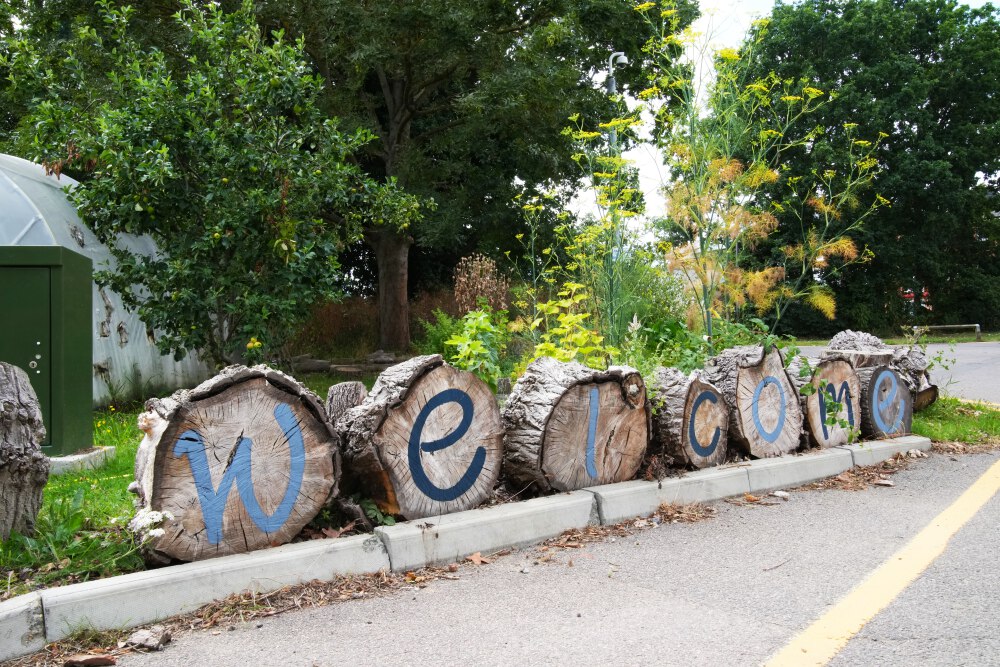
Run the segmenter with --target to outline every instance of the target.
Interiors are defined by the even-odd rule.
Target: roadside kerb
[[[34,592],[0,603],[0,662],[42,650],[46,645],[41,597],[39,593]]]
[[[384,542],[393,571],[403,572],[430,565],[453,562],[476,552],[490,553],[502,549],[536,543],[570,530],[598,523],[593,493],[582,490],[486,508],[476,509],[376,528],[375,532]]]
[[[116,447],[112,446],[96,447],[84,453],[49,458],[50,464],[50,475],[57,475],[85,470],[96,469],[106,464],[115,455]]]
[[[58,641],[83,628],[103,630],[131,627],[194,611],[205,604],[237,592],[249,590],[265,592],[316,579],[331,580],[334,576],[376,572],[390,567],[382,542],[372,534],[333,540],[320,540],[287,545],[251,553],[228,556],[46,590],[41,593],[46,642]]]
[[[891,458],[899,453],[905,453],[913,449],[924,451],[929,451],[932,445],[931,441],[926,437],[914,435],[909,435],[888,440],[867,442],[854,445],[845,445],[837,448],[851,452],[854,466],[868,466],[876,464]]]
[[[338,575],[371,573],[386,569],[405,571],[458,560],[477,551],[486,553],[539,542],[568,530],[600,523],[608,525],[654,512],[662,503],[695,503],[792,486],[839,474],[853,466],[873,464],[912,449],[929,450],[931,441],[917,435],[835,448],[788,457],[761,460],[694,472],[664,481],[632,481],[402,523],[376,529],[374,535],[312,541],[45,590],[0,603],[0,661],[37,651],[83,627],[102,630],[127,628],[194,611],[204,604],[247,589],[264,592],[315,579],[329,580]]]
[[[747,468],[751,493],[757,494],[764,493],[778,489],[792,487],[837,475],[851,468],[853,464],[851,453],[835,448],[830,449],[811,451],[800,455],[756,460],[750,462]]]
[[[712,501],[749,492],[750,486],[747,471],[748,464],[702,470],[688,473],[683,477],[665,479],[657,481],[646,481],[638,480],[587,488],[596,498],[599,515],[602,525],[612,525],[624,520],[653,513],[663,504],[685,504]]]

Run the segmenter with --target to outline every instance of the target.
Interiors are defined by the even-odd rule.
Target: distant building
[[[93,287],[93,393],[96,406],[105,405],[115,397],[140,397],[151,388],[171,389],[193,386],[210,375],[208,366],[193,353],[178,363],[171,355],[161,355],[155,344],[155,334],[133,313],[126,310],[118,294],[107,288],[99,288],[95,283]],[[109,251],[81,221],[64,191],[64,187],[76,185],[76,181],[66,176],[48,176],[42,166],[13,156],[0,153],[0,246],[62,246],[90,258],[96,271],[114,265],[114,260]],[[123,244],[135,252],[150,255],[156,252],[155,244],[147,237],[122,238]],[[16,285],[2,285],[0,289],[16,289]]]

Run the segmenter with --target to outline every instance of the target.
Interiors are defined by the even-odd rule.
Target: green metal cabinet
[[[92,263],[90,259],[61,246],[2,246],[0,252],[0,360],[16,365],[27,373],[40,402],[47,434],[42,450],[49,456],[62,456],[93,446],[92,313]]]

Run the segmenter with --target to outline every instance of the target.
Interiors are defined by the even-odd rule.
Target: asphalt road
[[[931,344],[927,346],[927,357],[936,363],[930,372],[932,379],[946,395],[1000,403],[1000,342],[984,342],[982,343],[963,343],[952,346],[944,344]],[[800,350],[809,357],[819,356],[820,347],[804,346]]]
[[[215,667],[258,665],[662,665],[757,665],[765,661],[886,561],[1000,459],[999,452],[953,457],[936,453],[894,476],[895,486],[855,491],[792,491],[789,501],[765,505],[716,502],[717,517],[693,524],[666,524],[623,538],[560,553],[554,562],[534,564],[542,552],[528,548],[481,566],[462,565],[456,581],[437,581],[377,599],[362,599],[310,610],[291,612],[217,634],[204,631],[181,634],[162,653],[121,657],[118,664],[130,667],[205,664]],[[944,553],[906,590],[861,630],[831,665],[1000,665],[1000,636],[996,613],[1000,590],[1000,570],[995,563],[1000,544],[1000,497],[994,495],[951,541]]]

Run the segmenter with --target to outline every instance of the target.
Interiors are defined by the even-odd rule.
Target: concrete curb
[[[851,452],[854,466],[867,466],[874,465],[890,458],[899,453],[905,453],[913,449],[924,451],[929,451],[932,445],[930,439],[920,436],[910,435],[882,441],[865,442],[854,445],[846,445],[836,448]]]
[[[840,473],[854,466],[870,465],[911,449],[928,450],[932,445],[926,437],[908,436],[886,441],[872,442],[694,472],[657,482],[632,481],[402,523],[376,529],[375,534],[286,545],[247,554],[219,558],[62,587],[21,596],[0,604],[0,662],[33,652],[82,628],[117,629],[144,624],[192,611],[212,601],[246,590],[264,592],[315,579],[328,580],[338,575],[371,573],[383,570],[405,571],[458,560],[478,551],[486,553],[536,543],[571,529],[599,523],[608,525],[654,512],[661,504],[702,502],[798,485]]]
[[[522,502],[466,511],[402,523],[388,527],[379,527],[374,531],[385,544],[393,572],[407,571],[430,565],[452,562],[476,552],[490,553],[498,550],[539,542],[573,528],[581,528],[598,521],[594,511],[594,495],[586,491],[575,491],[557,495],[532,499]]]
[[[116,448],[112,446],[98,447],[84,453],[58,457],[50,457],[50,475],[56,475],[88,469],[95,469],[101,467],[115,455]]]
[[[0,662],[43,650],[46,644],[44,633],[44,621],[40,593],[34,592],[0,603]]]
[[[389,562],[381,541],[371,534],[334,540],[323,540],[285,545],[252,553],[223,557],[45,590],[41,594],[46,642],[58,641],[83,628],[104,629],[126,628],[193,611],[205,604],[237,592],[249,590],[264,592],[315,579],[329,580],[338,575],[375,572],[388,568]]]

